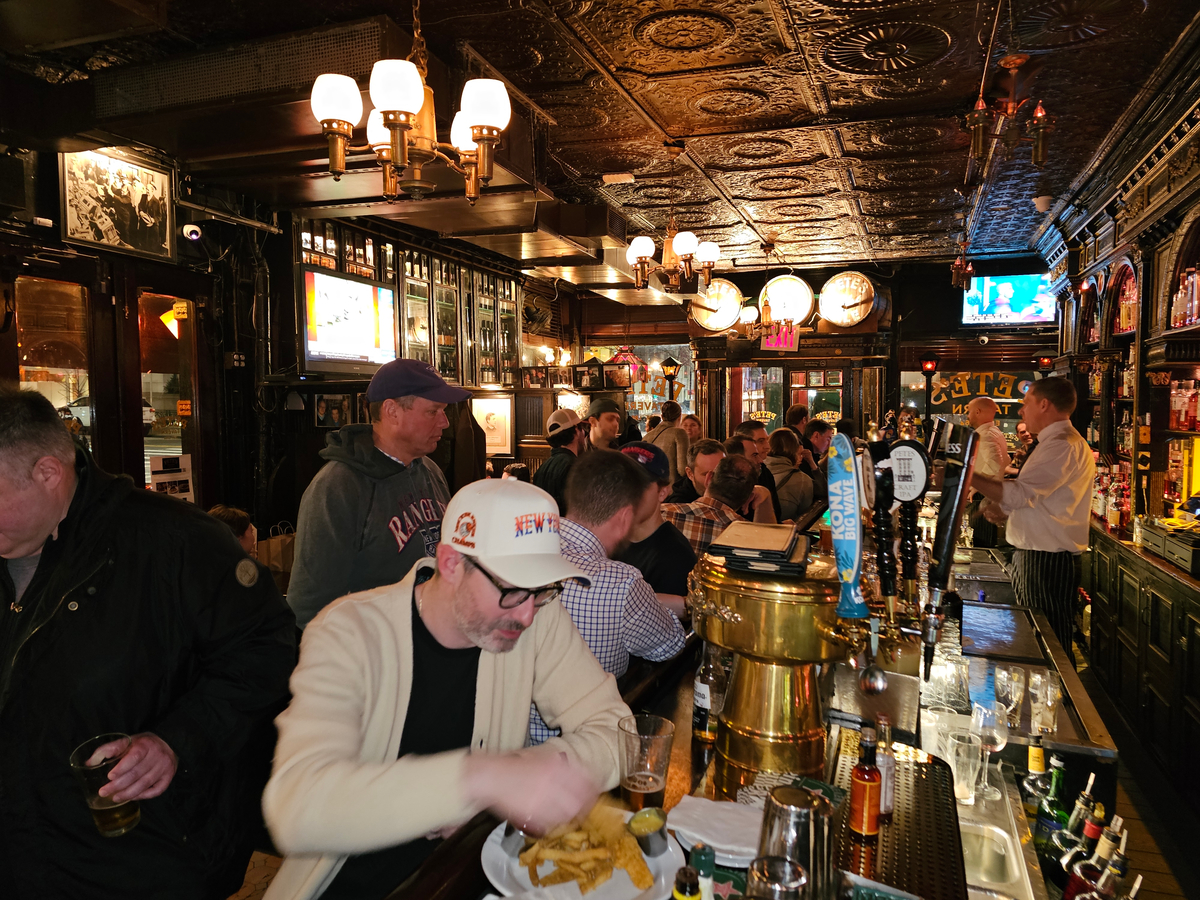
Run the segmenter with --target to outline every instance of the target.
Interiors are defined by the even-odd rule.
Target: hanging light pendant
[[[348,76],[337,74],[322,74],[315,80],[310,97],[311,109],[328,139],[329,149],[329,170],[336,182],[346,170],[346,147],[354,129],[361,120],[363,110],[361,93],[356,82]]]

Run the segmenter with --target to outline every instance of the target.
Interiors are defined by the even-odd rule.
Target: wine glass
[[[1025,691],[1026,679],[1026,673],[1024,669],[1015,665],[1002,665],[996,666],[994,679],[996,700],[1003,704],[1007,712],[1008,727],[1013,728],[1018,727],[1020,723],[1020,710]]]
[[[1008,733],[1007,722],[1007,710],[1002,703],[994,702],[986,705],[977,703],[973,705],[971,732],[979,735],[983,752],[983,756],[978,793],[985,800],[999,800],[1002,796],[1001,792],[990,783],[988,772],[990,752],[998,752],[1006,746]]]

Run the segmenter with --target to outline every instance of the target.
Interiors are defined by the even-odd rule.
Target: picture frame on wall
[[[485,448],[487,456],[500,455],[511,455],[513,451],[513,421],[514,401],[512,397],[477,397],[471,400],[472,411],[485,436]]]
[[[831,370],[826,372],[825,379],[825,385],[829,387],[838,387],[842,386],[842,370]]]
[[[568,366],[562,366],[558,367],[550,367],[549,372],[552,382],[549,386],[556,389],[564,388],[569,389],[574,388],[574,376],[573,369]]]
[[[142,155],[116,149],[60,153],[60,212],[62,237],[65,242],[153,259],[174,262],[177,256],[172,170]]]
[[[352,405],[353,395],[348,394],[315,394],[313,406],[314,412],[314,422],[317,428],[339,428],[343,425],[352,423]]]
[[[814,371],[810,370],[807,374],[807,383],[808,387],[823,387],[825,384],[825,373],[822,371]]]
[[[535,366],[522,368],[522,386],[527,389],[546,389],[549,385],[549,373],[547,367],[543,366]]]
[[[603,368],[597,359],[593,358],[582,364],[574,366],[574,387],[581,390],[598,390],[603,389]]]
[[[632,383],[629,363],[623,364],[603,364],[603,382],[605,390],[615,390],[628,391]]]
[[[370,424],[370,419],[369,406],[366,393],[355,393],[355,422],[361,424]]]

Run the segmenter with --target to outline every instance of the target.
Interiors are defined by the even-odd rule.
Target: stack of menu
[[[809,538],[799,533],[794,525],[766,524],[741,521],[731,524],[717,536],[708,550],[709,554],[724,558],[724,565],[728,568],[741,571],[805,576]]]

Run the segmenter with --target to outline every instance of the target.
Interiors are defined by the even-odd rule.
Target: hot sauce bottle
[[[876,765],[876,737],[874,728],[864,727],[861,732],[860,745],[860,760],[851,772],[851,787],[849,827],[853,832],[863,836],[873,836],[878,834],[882,780],[881,772]]]

